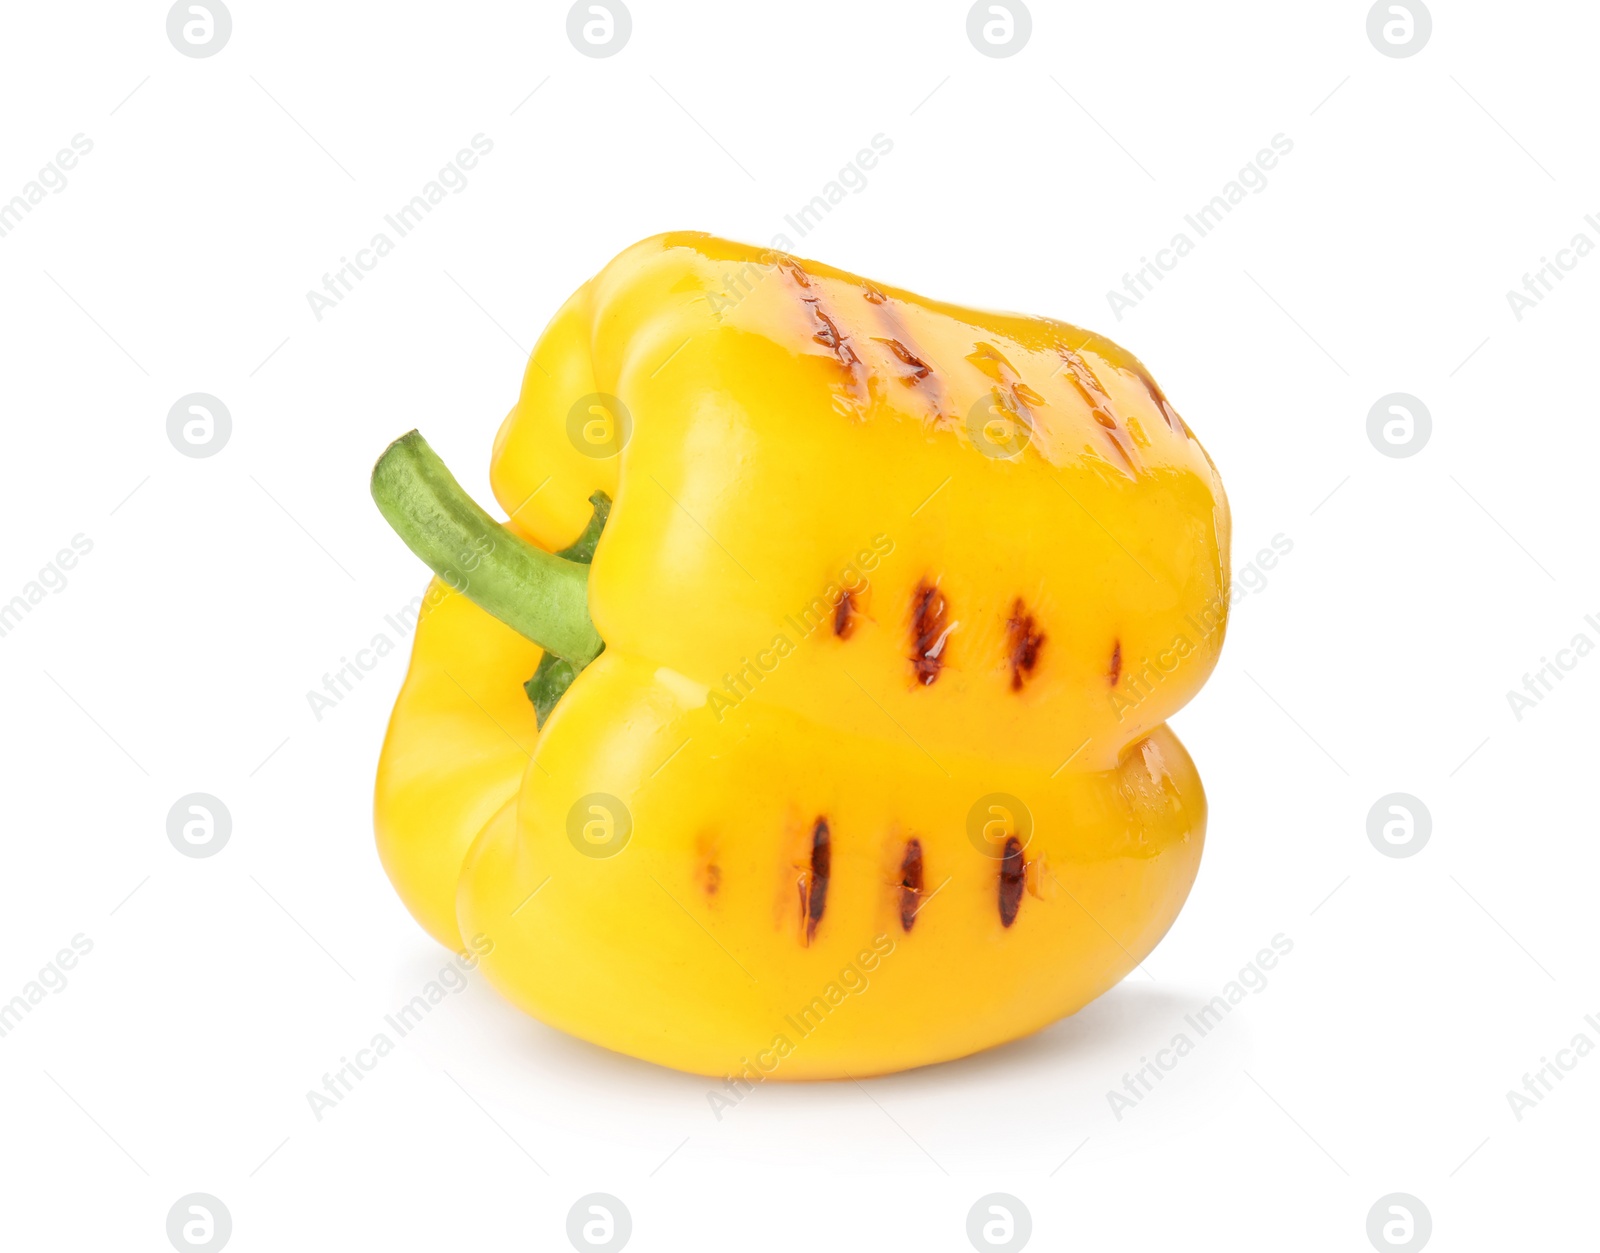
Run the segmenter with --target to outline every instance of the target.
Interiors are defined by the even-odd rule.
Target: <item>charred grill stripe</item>
[[[1140,363],[1134,362],[1133,370],[1145,387],[1169,427],[1175,432],[1181,431],[1187,438],[1192,438],[1192,433],[1168,400],[1160,387]]]
[[[805,943],[809,945],[824,914],[831,870],[831,842],[829,825],[825,818],[819,817],[813,827],[810,865],[803,892],[805,909]]]
[[[911,838],[906,845],[901,866],[900,903],[900,921],[904,931],[909,932],[912,928],[921,905],[924,876],[923,853],[919,838]]]
[[[848,639],[853,632],[855,625],[855,605],[853,593],[846,588],[841,594],[835,606],[833,629],[835,636],[841,639]]]
[[[822,328],[813,335],[814,340],[837,352],[843,341],[835,323],[820,307],[820,301],[816,298],[806,298],[806,303],[812,306],[812,312]]]
[[[909,329],[897,314],[893,304],[887,296],[873,288],[866,293],[866,300],[874,305],[877,327],[885,334],[871,338],[889,349],[898,365],[889,367],[890,373],[925,402],[927,407],[924,420],[935,425],[956,420],[941,373],[925,357]]]
[[[828,313],[824,311],[818,298],[807,297],[804,302],[811,306],[811,312],[821,327],[813,336],[814,340],[829,348],[841,363],[852,370],[860,365],[860,359]]]
[[[1011,431],[1002,420],[1001,429],[1004,438],[993,439],[994,443],[1010,448],[1014,443],[1019,447],[1023,446],[1026,439],[1031,439],[1031,433],[1036,429],[1032,412],[1014,390],[995,386],[991,391],[991,404],[989,412],[996,421],[1004,419],[1020,431]],[[1022,431],[1028,432],[1027,436],[1021,435]]]
[[[913,621],[912,626],[913,648],[912,661],[917,680],[922,686],[930,686],[935,682],[943,665],[943,649],[948,633],[947,625],[948,605],[945,597],[935,585],[923,580],[918,585],[913,596]]]
[[[914,382],[926,378],[932,370],[926,363],[898,340],[893,338],[882,338],[876,341],[885,344],[901,363],[911,367],[911,373],[903,381],[909,385]]]
[[[1016,919],[1026,879],[1026,864],[1023,857],[1022,845],[1015,835],[1007,839],[1000,865],[998,888],[998,898],[1000,918],[1003,926],[1009,928]]]
[[[1038,429],[1034,410],[1043,406],[1045,402],[1037,392],[1026,384],[1010,361],[991,344],[979,341],[965,359],[986,376],[999,385],[992,392],[997,406],[1031,432]]]
[[[1122,667],[1122,652],[1119,638],[1114,644],[1109,675],[1111,686],[1115,687],[1119,680]]]
[[[1037,399],[1037,394],[1023,382],[1020,374],[1008,358],[993,345],[986,342],[977,342],[973,351],[964,358],[987,377],[1014,393],[1020,391]]]
[[[833,409],[844,416],[864,419],[873,390],[874,378],[850,342],[848,336],[824,307],[821,296],[800,294],[800,299],[811,316],[813,329],[812,339],[829,349],[842,369],[848,394],[836,394],[833,398]],[[811,282],[797,266],[783,270],[802,288],[811,288]]]
[[[1119,432],[1107,432],[1107,438],[1129,471],[1136,472],[1137,468],[1129,450],[1124,444]]]
[[[851,389],[860,398],[865,398],[868,388],[868,376],[859,357],[831,317],[824,311],[820,296],[801,295],[800,299],[807,305],[817,324],[813,339],[829,348],[848,373]],[[810,276],[791,258],[786,257],[779,263],[782,273],[802,289],[812,290]]]
[[[994,382],[1009,385],[1017,381],[1020,377],[1007,358],[991,344],[981,341],[974,344],[974,350],[964,358]]]
[[[1028,613],[1022,598],[1017,598],[1014,602],[1008,624],[1009,663],[1011,670],[1011,689],[1019,692],[1037,664],[1042,646],[1047,637],[1038,629],[1034,617]]]
[[[1108,429],[1117,430],[1117,424],[1112,412],[1112,402],[1087,363],[1073,350],[1064,346],[1058,346],[1057,351],[1064,363],[1069,380],[1090,409],[1097,422]]]
[[[1107,433],[1107,438],[1130,470],[1135,470],[1131,446],[1114,417],[1112,401],[1089,366],[1077,353],[1063,345],[1058,345],[1057,352],[1065,364],[1068,379],[1082,400],[1087,404],[1094,419]]]

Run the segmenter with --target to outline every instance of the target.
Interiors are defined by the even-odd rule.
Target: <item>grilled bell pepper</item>
[[[539,1020],[611,1049],[687,1071],[741,1079],[859,1077],[957,1057],[1030,1033],[1079,1008],[1121,980],[1163,938],[1198,870],[1207,810],[1198,774],[1166,722],[1215,666],[1227,612],[1229,509],[1213,464],[1143,366],[1115,343],[1058,321],[961,309],[791,256],[685,232],[648,239],[622,253],[565,304],[539,341],[494,447],[490,481],[507,522],[478,510],[414,432],[391,447],[374,470],[373,494],[397,530],[435,570],[377,773],[376,824],[381,858],[404,903],[442,944],[473,947],[498,991]]]

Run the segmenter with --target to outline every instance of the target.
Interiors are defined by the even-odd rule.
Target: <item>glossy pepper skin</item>
[[[958,1057],[1022,1036],[1076,1010],[1123,978],[1164,936],[1198,870],[1207,809],[1194,764],[1164,722],[1205,682],[1223,641],[1228,580],[1229,509],[1212,462],[1137,360],[1109,341],[1058,321],[961,309],[787,256],[686,232],[652,238],[625,251],[567,302],[541,338],[495,446],[490,478],[510,532],[555,552],[584,530],[596,490],[615,500],[588,573],[587,606],[605,650],[580,672],[541,730],[521,686],[539,664],[540,648],[435,579],[379,766],[376,813],[380,855],[404,902],[441,943],[489,945],[482,970],[506,998],[546,1023],[618,1051],[703,1075],[805,1079],[871,1075]]]

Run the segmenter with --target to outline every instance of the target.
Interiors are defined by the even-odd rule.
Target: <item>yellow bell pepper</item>
[[[498,524],[469,500],[415,432],[395,443],[374,470],[373,493],[393,526],[436,571],[378,769],[376,822],[381,859],[402,899],[430,934],[457,949],[470,937],[487,977],[509,1000],[544,1022],[627,1055],[737,1081],[865,1076],[957,1057],[1024,1035],[1073,1012],[1129,974],[1169,929],[1197,873],[1207,810],[1194,764],[1164,721],[1200,687],[1214,665],[1225,628],[1230,514],[1211,461],[1139,362],[1115,344],[1062,322],[943,305],[824,266],[690,232],[656,237],[626,250],[568,301],[541,338],[493,451],[491,486],[510,521]]]

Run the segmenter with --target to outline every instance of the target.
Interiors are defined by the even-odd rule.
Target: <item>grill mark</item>
[[[1019,376],[1007,358],[992,345],[986,342],[977,342],[972,352],[965,359],[993,381],[1009,384],[1015,381]]]
[[[884,305],[889,297],[869,282],[863,284],[863,295],[867,301],[876,305]]]
[[[1170,428],[1175,432],[1181,431],[1188,438],[1193,438],[1192,433],[1166,397],[1163,391],[1141,363],[1134,361],[1130,367],[1143,384],[1155,404]]]
[[[1111,657],[1111,665],[1109,674],[1110,684],[1113,688],[1118,684],[1122,667],[1122,653],[1120,639],[1115,641]]]
[[[1008,928],[1014,923],[1019,909],[1026,878],[1026,867],[1021,844],[1016,836],[1009,836],[1006,842],[999,869],[998,890],[998,901],[1000,918],[1003,926]]]
[[[993,393],[997,402],[1032,433],[1038,429],[1033,410],[1045,406],[1045,399],[1022,381],[1020,375],[1005,356],[988,342],[979,342],[965,359],[982,373],[1000,385]]]
[[[911,333],[898,316],[886,297],[875,301],[869,292],[866,299],[877,307],[877,323],[886,334],[873,340],[888,348],[898,365],[886,362],[888,372],[923,398],[927,407],[923,420],[935,426],[957,420],[948,401],[945,384],[939,372],[923,358]]]
[[[1024,403],[1020,401],[1012,390],[997,386],[990,389],[995,410],[1005,415],[1019,428],[1029,433],[1027,437],[1031,442],[1031,435],[1035,428],[1030,411]]]
[[[813,335],[813,339],[829,348],[842,363],[848,366],[860,365],[860,359],[841,333],[832,319],[822,308],[820,298],[806,297],[804,302],[811,306],[813,315],[822,328]]]
[[[851,400],[837,394],[834,398],[834,408],[846,416],[865,418],[865,406],[871,395],[872,376],[851,344],[834,319],[824,307],[820,296],[803,294],[800,298],[813,319],[813,340],[830,350],[846,374]],[[799,266],[790,261],[781,264],[782,272],[804,289],[811,289],[810,279]]]
[[[931,371],[930,367],[898,340],[893,338],[879,338],[875,341],[885,344],[899,361],[911,368],[910,372],[902,379],[908,386],[928,377]]]
[[[1135,470],[1132,444],[1120,427],[1113,413],[1113,403],[1086,362],[1074,350],[1058,344],[1057,352],[1065,364],[1068,380],[1089,408],[1094,419],[1107,433],[1107,438],[1130,470]]]
[[[1042,396],[1026,384],[1020,381],[1012,384],[1011,388],[1012,396],[1032,409],[1042,407],[1047,403]]]
[[[1020,597],[1014,600],[1008,624],[1008,644],[1012,691],[1020,691],[1037,664],[1042,647],[1047,637],[1038,629],[1035,618],[1027,612],[1023,601]]]
[[[716,897],[721,887],[722,873],[719,862],[719,839],[713,832],[704,831],[696,837],[695,848],[694,881],[710,903]]]
[[[1123,463],[1130,472],[1136,472],[1137,468],[1128,450],[1116,436],[1107,434],[1109,441]]]
[[[1063,361],[1070,381],[1081,397],[1089,406],[1096,421],[1109,430],[1119,429],[1112,412],[1113,404],[1088,365],[1076,351],[1059,344],[1056,351]]]
[[[809,276],[792,257],[784,257],[778,264],[786,275],[803,288],[810,288]]]
[[[917,680],[921,686],[930,686],[935,682],[944,663],[943,651],[948,635],[954,626],[947,626],[948,604],[942,592],[933,584],[924,579],[920,581],[913,595],[913,617],[912,626],[913,652],[911,658]]]
[[[818,817],[813,828],[809,869],[801,879],[800,892],[804,925],[804,945],[809,946],[822,919],[825,908],[831,870],[831,840],[829,826],[825,817]]]
[[[846,588],[841,594],[836,604],[833,622],[833,633],[838,639],[849,639],[855,627],[855,605],[854,594]]]
[[[920,909],[924,882],[924,868],[922,847],[919,839],[912,838],[907,841],[901,865],[901,878],[899,898],[899,915],[902,928],[906,933],[911,930]]]

